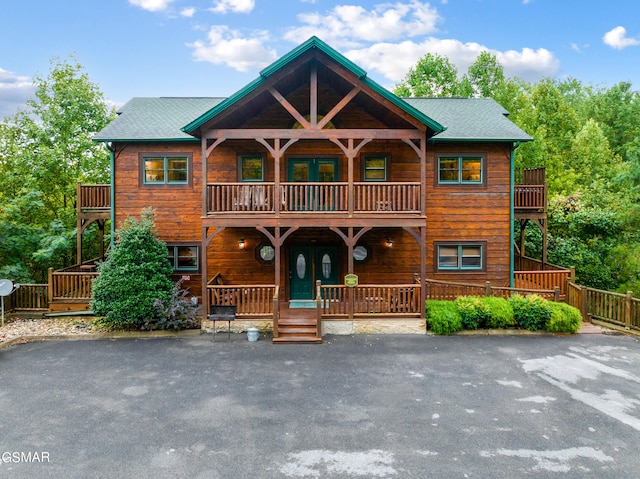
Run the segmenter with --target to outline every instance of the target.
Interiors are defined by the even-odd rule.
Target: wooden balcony
[[[77,186],[77,208],[79,212],[87,213],[96,212],[109,212],[111,204],[111,197],[110,185],[106,184],[96,184],[92,185],[79,183]]]
[[[348,182],[281,183],[278,189],[274,183],[260,183],[229,183],[211,184],[207,186],[207,215],[217,215],[231,213],[263,214],[267,213],[295,215],[309,213],[349,214],[384,213],[416,215],[421,214],[420,198],[421,190],[420,183],[397,182],[371,183],[355,183],[350,191]]]

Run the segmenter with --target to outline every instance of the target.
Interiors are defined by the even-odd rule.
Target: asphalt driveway
[[[252,344],[243,335],[233,335],[231,341],[211,342],[208,336],[164,339],[58,341],[21,344],[0,351],[0,477],[21,478],[414,478],[640,478],[638,455],[640,440],[640,343],[633,337],[597,335],[559,336],[477,336],[471,337],[387,336],[325,337],[324,345],[273,345],[264,339]]]

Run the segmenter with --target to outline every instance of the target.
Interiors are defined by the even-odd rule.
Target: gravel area
[[[25,318],[15,317],[5,315],[5,322],[3,327],[0,327],[0,344],[21,337],[46,336],[61,336],[94,334],[99,331],[92,324],[94,318],[90,316],[60,317],[46,318]]]

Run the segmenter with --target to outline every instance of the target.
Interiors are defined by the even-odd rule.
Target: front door
[[[315,299],[315,284],[316,280],[320,280],[324,284],[337,284],[338,280],[338,248],[334,246],[294,246],[290,248],[290,300],[311,300]]]

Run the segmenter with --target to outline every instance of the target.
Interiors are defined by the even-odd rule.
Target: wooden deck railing
[[[46,311],[48,308],[48,284],[19,284],[19,287],[11,294],[7,303],[7,311]]]
[[[638,331],[640,330],[640,298],[634,298],[632,291],[625,294],[604,291],[577,285],[568,281],[567,294],[567,303],[579,309],[582,313],[584,320],[589,321],[595,320],[621,327]]]
[[[49,302],[61,301],[86,302],[92,300],[92,280],[100,274],[94,271],[54,271],[50,268],[49,273]]]
[[[77,202],[79,210],[110,210],[111,196],[110,185],[106,184],[95,184],[91,185],[77,183]]]
[[[340,182],[285,182],[280,184],[280,191],[276,191],[274,183],[228,183],[207,185],[207,212],[211,214],[241,212],[254,213],[276,212],[289,213],[321,212],[350,213],[349,196],[350,192],[348,183]],[[368,182],[353,183],[353,212],[359,213],[376,212],[386,212],[416,214],[420,214],[420,183],[398,182],[393,183],[387,182],[372,183]]]
[[[273,316],[274,298],[276,291],[275,285],[230,285],[208,284],[207,288],[208,294],[208,304],[225,305],[233,305],[237,306],[237,315],[256,317],[267,317],[271,318]]]
[[[536,288],[515,288],[496,286],[487,281],[484,285],[476,284],[448,282],[426,279],[427,295],[427,299],[448,300],[454,300],[458,297],[463,296],[494,296],[507,298],[515,294],[527,295],[530,294],[536,294],[546,299],[554,301],[561,301],[561,291],[559,287],[552,288],[547,290]]]
[[[547,199],[548,191],[546,183],[545,185],[515,185],[514,190],[514,209],[527,210],[546,211],[547,209],[548,197]]]
[[[344,285],[322,285],[320,294],[322,313],[322,317],[329,317],[348,316],[350,305],[352,305],[354,316],[372,315],[381,316],[406,316],[415,317],[420,315],[419,293],[420,285],[414,284],[380,285],[370,284],[350,288]]]
[[[516,271],[532,271],[555,270],[570,270],[573,276],[574,272],[574,268],[568,268],[552,264],[547,262],[543,264],[541,260],[535,259],[530,257],[514,255],[514,267]]]
[[[567,269],[562,270],[527,271],[514,271],[514,285],[516,288],[529,289],[552,290],[556,287],[560,287],[560,292],[563,297],[566,293],[566,285],[567,279],[571,279],[572,271]]]

